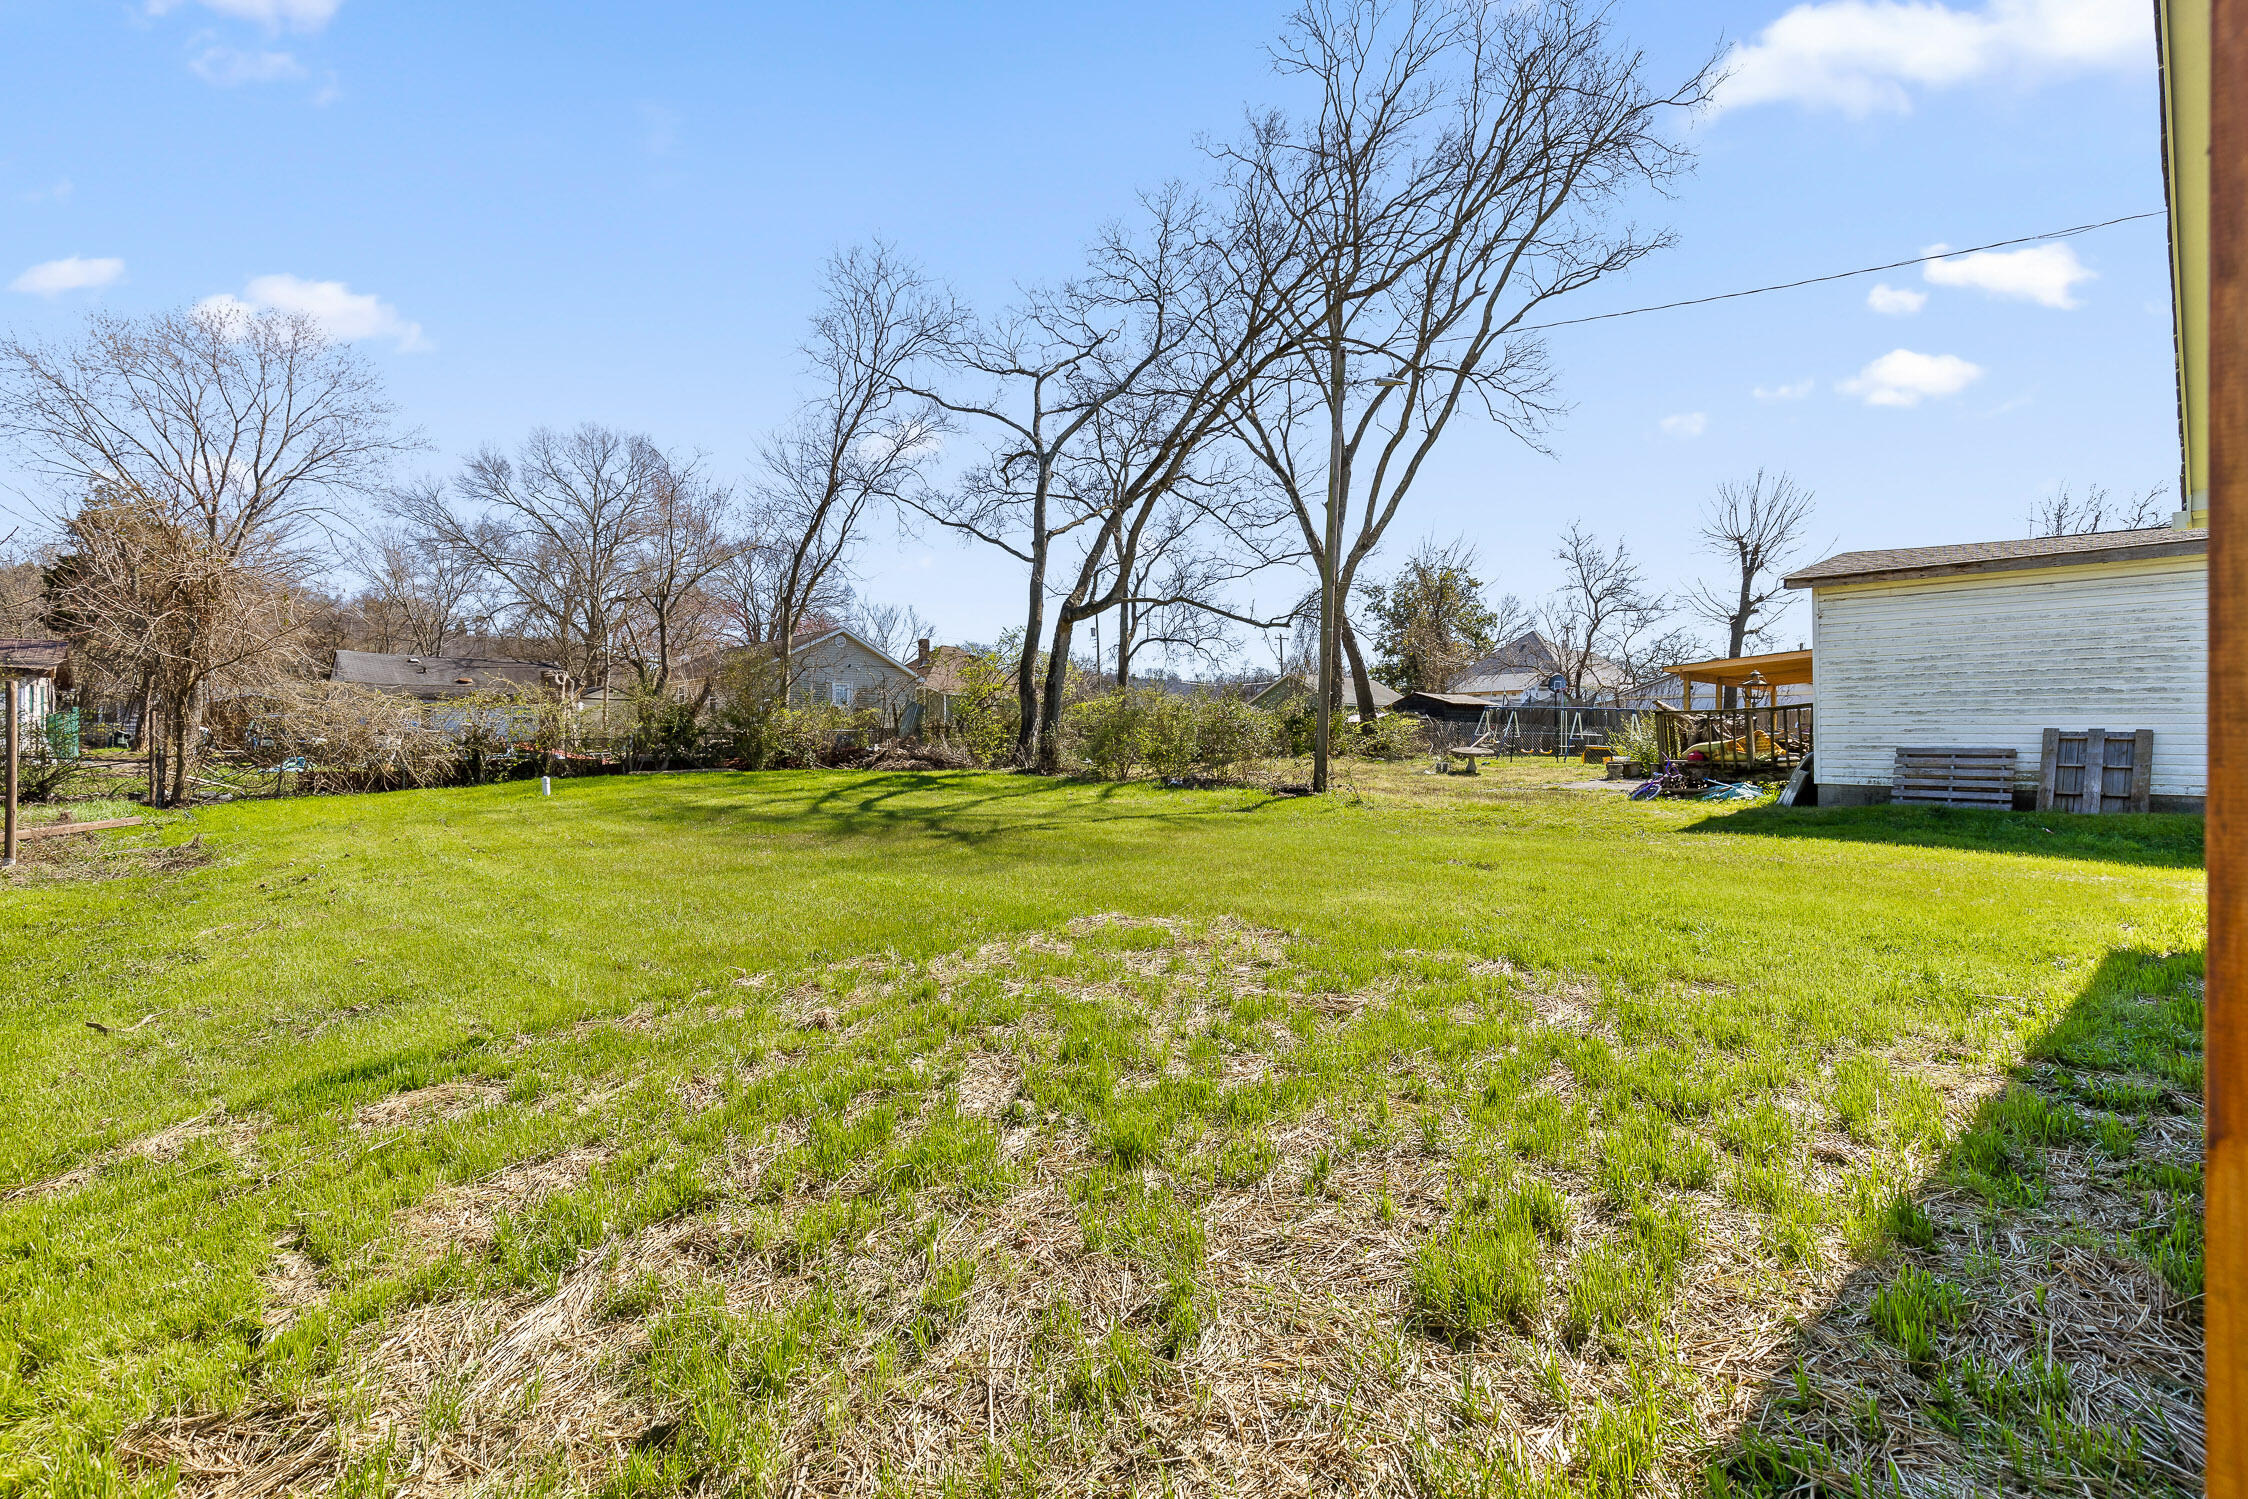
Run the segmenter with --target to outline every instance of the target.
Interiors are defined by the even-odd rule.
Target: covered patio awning
[[[1802,650],[1706,660],[1675,665],[1667,669],[1670,674],[1679,677],[1684,685],[1686,705],[1691,707],[1694,684],[1706,683],[1720,689],[1747,685],[1753,675],[1758,679],[1756,685],[1768,687],[1813,683],[1813,650]]]

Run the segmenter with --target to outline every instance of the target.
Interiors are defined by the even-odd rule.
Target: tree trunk
[[[1361,651],[1346,616],[1339,621],[1341,641],[1347,657],[1359,714],[1361,732],[1370,732],[1374,723],[1377,710],[1374,700],[1370,675],[1364,663]]]
[[[1312,791],[1321,794],[1329,789],[1334,706],[1339,694],[1337,614],[1340,602],[1337,589],[1343,522],[1342,510],[1348,495],[1344,432],[1345,367],[1339,302],[1332,302],[1329,313],[1329,411],[1331,426],[1324,536],[1320,564],[1319,663],[1313,754]]]
[[[1068,654],[1074,624],[1069,603],[1065,603],[1057,614],[1053,639],[1050,645],[1048,666],[1037,741],[1037,768],[1045,774],[1058,774],[1060,769],[1060,718],[1064,701],[1069,667]]]
[[[1118,609],[1117,684],[1120,689],[1130,688],[1131,626],[1131,606],[1127,604]]]
[[[156,697],[152,686],[144,688],[140,724],[140,733],[148,763],[148,804],[153,807],[165,806],[165,757],[156,717]]]
[[[1016,753],[1017,765],[1027,769],[1043,760],[1039,749],[1040,709],[1038,690],[1034,677],[1039,638],[1043,628],[1044,584],[1048,555],[1046,492],[1051,468],[1042,461],[1033,508],[1030,575],[1025,630],[1017,674],[1018,726]]]
[[[1743,563],[1739,603],[1730,621],[1728,655],[1737,659],[1743,652],[1749,615],[1752,608],[1753,570]],[[1740,689],[1726,686],[1722,693],[1721,706],[1729,709],[1739,706],[1742,700]]]

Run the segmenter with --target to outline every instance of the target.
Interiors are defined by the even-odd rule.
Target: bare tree
[[[1770,476],[1761,467],[1747,483],[1719,483],[1714,499],[1705,510],[1699,536],[1705,550],[1726,559],[1732,569],[1724,584],[1698,583],[1686,594],[1689,610],[1725,632],[1727,655],[1738,657],[1759,641],[1784,610],[1790,596],[1781,580],[1812,513],[1814,494],[1801,488],[1785,471]],[[1738,690],[1728,688],[1725,698],[1729,707]]]
[[[730,563],[742,542],[731,532],[732,492],[703,473],[700,460],[658,452],[649,458],[647,501],[637,544],[629,561],[627,592],[631,605],[624,620],[627,650],[645,687],[662,692],[682,655],[705,643],[721,609],[711,587],[713,579]]]
[[[990,425],[998,434],[989,455],[949,489],[921,494],[910,501],[916,513],[970,539],[995,547],[1025,564],[1028,595],[1014,676],[1018,705],[1017,762],[1035,764],[1040,729],[1038,656],[1043,646],[1053,549],[1060,538],[1094,521],[1094,512],[1071,501],[1063,486],[1066,455],[1094,420],[1133,389],[1167,353],[1166,339],[1150,339],[1125,360],[1101,357],[1122,337],[1122,317],[1084,284],[1033,293],[1025,305],[985,327],[955,307],[944,342],[930,350],[929,369],[900,380],[902,388],[951,414]]]
[[[529,435],[514,458],[488,447],[471,458],[450,486],[400,490],[393,499],[398,517],[483,573],[496,592],[498,611],[519,634],[547,641],[569,675],[581,684],[605,686],[634,587],[637,550],[645,538],[661,455],[647,439],[588,422],[564,434],[542,427]]]
[[[825,299],[805,348],[818,387],[792,424],[766,441],[762,453],[765,478],[756,495],[770,558],[768,618],[760,634],[772,647],[785,685],[794,634],[817,603],[848,579],[848,561],[870,507],[880,504],[909,505],[919,495],[944,430],[944,412],[903,385],[900,374],[938,349],[957,323],[949,302],[885,245],[843,251],[827,262]]]
[[[913,607],[890,604],[873,605],[862,602],[851,608],[849,625],[871,644],[896,659],[910,663],[918,642],[929,638],[935,627]]]
[[[2115,497],[2105,486],[2090,484],[2081,497],[2073,496],[2065,481],[2050,495],[2040,500],[2032,518],[2032,536],[2049,537],[2154,527],[2166,520],[2167,483],[2124,498]]]
[[[1644,653],[1638,649],[1641,637],[1668,613],[1668,602],[1648,589],[1644,574],[1621,538],[1611,548],[1573,521],[1553,555],[1562,564],[1563,582],[1540,609],[1541,625],[1554,647],[1556,672],[1564,678],[1570,697],[1616,696],[1630,686],[1628,662]]]
[[[475,560],[436,537],[395,522],[379,525],[345,545],[345,560],[364,584],[355,604],[377,650],[429,655],[443,654],[447,643],[466,628],[468,605],[481,580]],[[433,483],[418,486],[426,493]]]
[[[1371,682],[1348,634],[1342,604],[1454,415],[1470,404],[1535,448],[1557,409],[1542,344],[1524,327],[1553,301],[1630,266],[1671,239],[1611,222],[1612,207],[1629,189],[1665,186],[1689,165],[1685,151],[1660,133],[1667,115],[1703,104],[1712,74],[1707,65],[1666,93],[1644,83],[1641,56],[1616,44],[1603,11],[1568,1],[1528,7],[1491,0],[1312,0],[1293,16],[1277,62],[1318,89],[1317,113],[1299,126],[1270,120],[1232,154],[1239,179],[1301,231],[1283,241],[1307,266],[1309,289],[1295,310],[1296,357],[1275,366],[1241,405],[1237,431],[1288,491],[1322,584],[1322,668],[1312,782],[1322,789],[1342,657],[1347,648],[1362,715],[1372,717]]]
[[[1115,679],[1120,687],[1129,687],[1135,655],[1148,649],[1161,649],[1167,658],[1182,651],[1210,665],[1224,658],[1233,644],[1226,602],[1234,585],[1271,562],[1254,549],[1231,546],[1224,528],[1211,522],[1212,507],[1205,503],[1175,503],[1163,508],[1142,536],[1135,567],[1116,609]],[[1254,523],[1245,529],[1252,543],[1260,538]],[[1121,563],[1120,547],[1111,556]]]
[[[147,683],[147,717],[161,716],[172,747],[170,774],[152,773],[151,795],[162,803],[183,800],[193,782],[205,693],[215,679],[285,647],[295,630],[288,585],[309,571],[320,530],[342,507],[376,490],[392,458],[417,442],[392,428],[392,411],[370,366],[303,316],[202,307],[139,318],[95,314],[82,337],[62,347],[0,337],[0,431],[53,494],[66,545],[79,557],[69,614],[82,629],[103,628],[122,669]],[[125,612],[106,625],[99,611],[112,606]]]

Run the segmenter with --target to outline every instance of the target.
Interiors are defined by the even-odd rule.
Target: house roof
[[[13,674],[43,676],[54,675],[63,667],[68,655],[68,642],[57,639],[35,638],[0,638],[0,670]]]
[[[2205,528],[2184,530],[2164,527],[1915,548],[1850,552],[1833,556],[1787,576],[1783,581],[1788,588],[1830,586],[1861,581],[1931,577],[2053,566],[2081,565],[2206,553],[2208,533]]]
[[[919,669],[923,682],[931,690],[942,693],[956,693],[966,690],[968,668],[975,658],[965,649],[955,646],[936,646],[931,649],[927,662]]]
[[[1759,675],[1762,683],[1774,686],[1809,683],[1813,681],[1813,651],[1800,650],[1681,663],[1667,668],[1669,674],[1693,682],[1730,686],[1742,685],[1753,674]]]
[[[336,650],[330,680],[433,696],[457,696],[476,692],[546,686],[562,669],[555,664],[478,656],[422,656]]]
[[[1292,686],[1300,688],[1307,693],[1315,692],[1315,687],[1307,673],[1294,673],[1265,682],[1250,683],[1245,690],[1250,702],[1259,702],[1277,689]],[[1369,678],[1376,710],[1387,710],[1404,695],[1377,679]],[[1345,703],[1355,702],[1354,691],[1346,681],[1344,691]]]
[[[1408,703],[1415,702],[1430,702],[1456,707],[1488,708],[1494,706],[1487,699],[1478,696],[1460,693],[1442,693],[1418,691],[1403,695],[1400,701]]]
[[[845,637],[870,653],[917,681],[923,680],[922,674],[906,663],[900,661],[849,627],[837,626],[809,638],[791,643],[789,654],[793,655],[840,636]]]
[[[1504,697],[1542,688],[1545,679],[1561,668],[1558,646],[1534,629],[1501,646],[1461,670],[1446,684],[1449,692],[1486,697]],[[1597,654],[1586,661],[1585,678],[1601,687],[1611,689],[1627,685],[1623,666]]]

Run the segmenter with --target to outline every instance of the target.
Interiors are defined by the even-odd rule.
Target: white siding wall
[[[2153,793],[2157,796],[2205,795],[2206,558],[2193,556],[1815,589],[1816,778],[1823,784],[1888,786],[1897,746],[2012,746],[2025,781],[2036,777],[2044,727],[2154,730]]]

